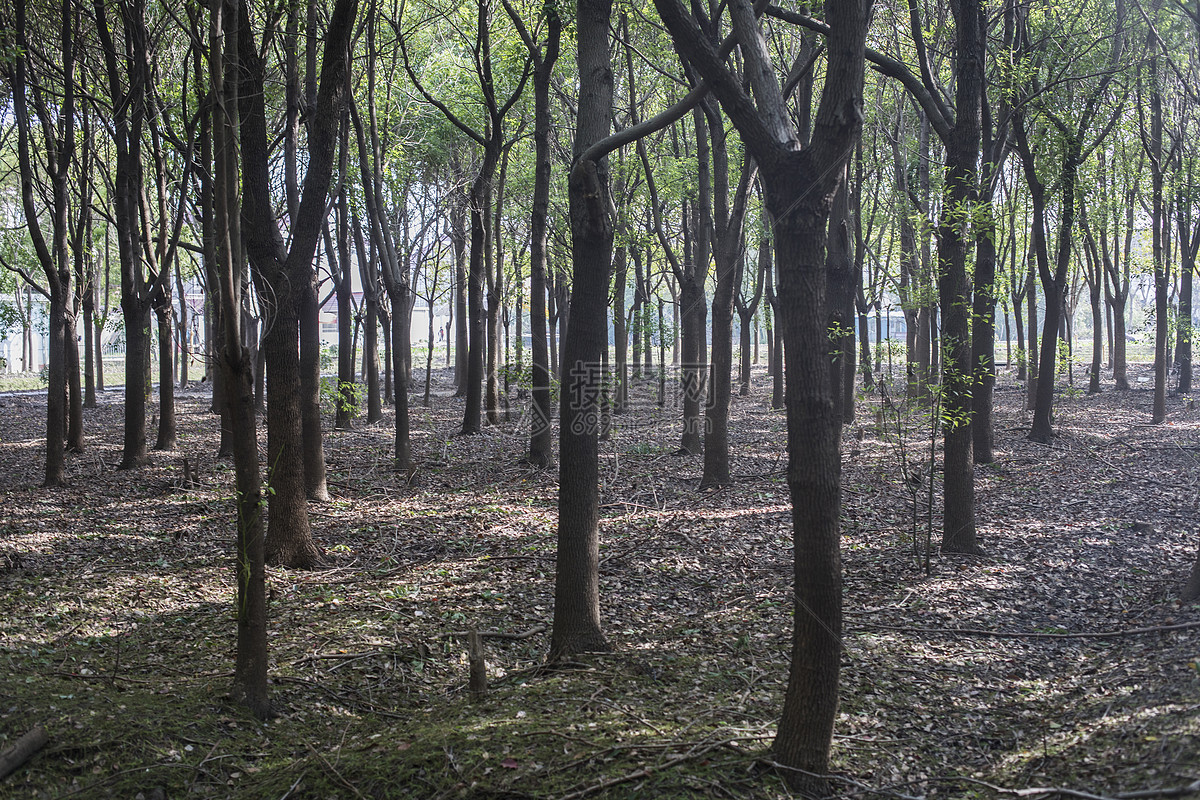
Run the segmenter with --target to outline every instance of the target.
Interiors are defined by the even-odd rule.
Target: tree
[[[594,156],[587,150],[607,136],[612,124],[613,75],[608,43],[612,0],[577,0],[576,22],[579,87],[572,165],[568,183],[572,248],[572,287],[570,317],[564,344],[560,417],[558,526],[554,613],[549,659],[566,659],[580,652],[609,650],[599,616],[598,460],[600,361],[607,344],[606,313],[614,227],[614,210],[609,199],[607,158]]]
[[[270,176],[264,88],[265,68],[245,4],[239,8],[238,51],[242,82],[239,88],[240,138],[242,150],[243,236],[261,298],[270,298],[273,305],[263,341],[267,367],[268,462],[271,486],[269,524],[265,543],[268,562],[309,569],[321,563],[322,555],[312,538],[306,503],[300,387],[298,310],[295,288],[308,285],[317,242],[321,233],[331,175],[342,98],[346,85],[347,54],[358,0],[337,0],[329,21],[316,101],[309,127],[309,162],[298,212],[291,229],[291,247],[285,246],[274,212]],[[273,36],[269,25],[263,36]]]
[[[712,347],[704,430],[704,467],[700,485],[703,489],[730,484],[729,451],[729,409],[732,391],[732,323],[735,289],[739,275],[739,266],[744,260],[744,228],[750,188],[757,172],[756,166],[748,159],[743,164],[731,203],[729,198],[730,178],[728,135],[717,103],[709,97],[700,104],[707,118],[712,147],[714,186],[713,196],[714,206],[710,217],[713,225],[713,249],[716,279],[712,308]]]
[[[1032,246],[1043,288],[1045,306],[1033,421],[1029,439],[1047,444],[1052,436],[1051,412],[1053,403],[1059,328],[1065,306],[1078,196],[1079,169],[1117,121],[1118,105],[1097,133],[1092,131],[1093,125],[1102,121],[1110,83],[1114,80],[1121,55],[1123,22],[1123,3],[1117,2],[1116,30],[1112,33],[1107,61],[1099,65],[1099,75],[1091,85],[1062,80],[1063,76],[1056,74],[1059,65],[1040,61],[1023,89],[1023,103],[1014,116],[1015,146],[1021,161],[1033,208]],[[1047,240],[1047,176],[1039,172],[1036,154],[1052,150],[1059,157],[1059,168],[1051,180],[1059,187],[1059,233],[1054,263],[1052,268]],[[1039,53],[1044,60],[1047,56],[1045,49],[1034,50],[1033,38],[1040,32],[1032,29],[1033,21],[1022,16],[1018,18],[1020,46],[1022,54]],[[1035,148],[1031,142],[1030,117],[1034,112],[1043,121],[1047,147]],[[1050,82],[1061,83],[1067,87],[1070,94],[1051,105],[1055,98],[1042,89]],[[1061,108],[1079,108],[1078,116],[1072,122],[1062,114]],[[1085,37],[1074,35],[1068,41],[1081,41]]]
[[[532,385],[530,415],[531,425],[528,461],[535,466],[543,467],[549,465],[551,452],[551,379],[546,327],[547,277],[547,254],[551,169],[550,137],[552,121],[550,110],[550,90],[554,67],[559,56],[562,25],[555,0],[545,0],[543,10],[547,26],[545,42],[539,45],[522,22],[519,14],[506,0],[505,8],[528,50],[533,63],[534,121],[534,182],[530,223],[530,316]]]
[[[208,115],[215,144],[211,186],[212,226],[217,256],[218,298],[222,311],[220,318],[224,327],[219,365],[224,374],[223,387],[231,430],[235,473],[237,550],[236,571],[237,593],[237,646],[232,695],[260,719],[266,719],[271,711],[267,675],[268,659],[267,646],[263,502],[258,456],[256,414],[251,358],[240,329],[244,267],[238,258],[239,218],[237,146],[239,125],[238,0],[212,0],[209,36],[209,74],[213,100]]]
[[[739,320],[740,363],[739,368],[739,395],[748,396],[750,392],[751,374],[751,323],[758,311],[763,294],[764,281],[771,268],[770,243],[765,230],[759,241],[755,265],[751,273],[747,275],[746,258],[739,260],[735,282],[737,290],[734,301]],[[753,284],[753,291],[747,296],[747,280]]]
[[[142,201],[145,189],[143,166],[143,141],[146,130],[152,80],[150,65],[151,43],[143,0],[119,4],[117,18],[121,20],[125,42],[118,42],[108,27],[109,13],[103,0],[93,0],[99,37],[101,41],[113,118],[109,128],[116,152],[116,160],[112,200],[121,274],[121,302],[126,343],[125,380],[125,436],[120,469],[138,468],[149,461],[146,446],[146,404],[149,390],[147,370],[150,342],[149,313],[165,290],[170,274],[165,271],[155,272],[147,257],[151,250],[147,239],[151,224]]]
[[[13,109],[17,130],[22,209],[37,259],[46,277],[47,287],[38,289],[50,303],[47,325],[49,341],[45,487],[57,487],[65,484],[65,456],[68,348],[75,345],[75,317],[70,303],[72,268],[69,251],[69,175],[75,152],[75,81],[77,9],[70,0],[62,2],[59,24],[63,77],[60,106],[52,111],[47,98],[58,94],[48,88],[33,91],[34,110],[46,138],[39,149],[45,158],[44,171],[51,184],[51,242],[46,242],[35,197],[36,176],[31,131],[33,118],[28,107],[31,50],[27,36],[30,31],[25,0],[17,0],[14,8],[16,40],[20,51],[9,62],[7,70],[12,91]],[[22,275],[31,286],[37,285],[29,274]],[[73,363],[78,366],[77,352]]]
[[[476,4],[474,43],[470,44],[474,68],[472,77],[478,82],[484,117],[482,126],[473,125],[427,89],[413,65],[408,52],[408,33],[400,32],[399,39],[407,74],[422,96],[482,150],[482,159],[469,193],[470,239],[468,270],[466,277],[467,299],[468,349],[464,416],[461,434],[466,435],[479,433],[482,425],[487,321],[484,305],[484,288],[491,251],[489,216],[492,200],[492,185],[505,145],[504,119],[520,98],[530,73],[528,60],[506,96],[502,95],[503,87],[497,85],[492,56],[492,5],[484,0]],[[494,414],[495,406],[488,406],[488,414]]]
[[[775,226],[782,334],[787,352],[788,482],[792,505],[795,604],[791,670],[783,713],[772,751],[780,764],[806,771],[789,773],[789,783],[823,792],[823,779],[808,776],[826,774],[836,706],[840,656],[841,590],[839,540],[840,490],[840,420],[835,411],[829,373],[823,254],[829,211],[844,171],[827,167],[846,163],[861,129],[864,48],[867,20],[864,2],[835,3],[827,8],[828,65],[810,146],[802,149],[769,55],[765,37],[749,1],[735,0],[728,5],[734,33],[741,47],[750,94],[743,91],[742,80],[724,65],[719,52],[679,0],[656,0],[655,6],[681,54],[709,84],[761,171],[766,205]]]

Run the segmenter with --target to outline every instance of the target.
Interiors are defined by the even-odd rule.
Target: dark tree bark
[[[739,396],[749,396],[751,380],[751,325],[754,321],[753,357],[754,363],[758,363],[758,338],[757,315],[763,292],[765,279],[771,268],[771,256],[770,241],[765,230],[758,243],[753,293],[748,299],[745,295],[744,259],[739,261],[739,274],[735,299],[735,305],[739,318],[740,328],[739,335],[740,347]]]
[[[1120,391],[1130,390],[1127,374],[1126,320],[1125,315],[1131,284],[1132,239],[1134,228],[1134,189],[1130,188],[1125,195],[1124,238],[1124,250],[1122,258],[1120,215],[1115,203],[1113,213],[1113,230],[1112,259],[1109,258],[1109,247],[1107,241],[1107,223],[1101,227],[1100,236],[1102,255],[1105,264],[1106,286],[1106,296],[1111,310],[1113,325],[1113,375],[1115,388]],[[1103,158],[1103,149],[1099,155]]]
[[[783,363],[784,359],[783,342],[779,327],[779,301],[774,289],[774,280],[773,276],[768,276],[766,292],[772,323],[768,328],[768,348],[770,355],[769,369],[772,380],[771,408],[777,410],[784,409],[784,385],[783,378],[784,374]]]
[[[25,0],[16,0],[15,9],[17,43],[20,49],[8,67],[18,139],[18,162],[22,210],[37,259],[46,277],[47,287],[38,289],[49,302],[47,325],[48,351],[48,381],[45,472],[43,487],[65,486],[65,447],[67,412],[67,373],[66,330],[74,341],[74,315],[72,310],[71,263],[69,252],[69,205],[68,184],[71,165],[75,157],[75,89],[74,82],[75,48],[74,35],[78,13],[73,4],[66,0],[62,3],[59,29],[63,71],[61,106],[52,113],[61,124],[55,125],[45,101],[46,92],[33,91],[37,117],[47,138],[39,149],[45,160],[44,168],[51,184],[51,242],[47,243],[40,223],[34,188],[35,171],[31,143],[31,116],[27,104],[29,51]],[[31,286],[37,286],[29,275],[22,275]],[[76,353],[74,367],[79,367]]]
[[[1038,377],[1038,340],[1037,336],[1038,320],[1037,289],[1037,264],[1031,243],[1027,259],[1026,289],[1025,293],[1027,308],[1027,361],[1028,373],[1026,397],[1026,411],[1033,411],[1036,405],[1036,400]]]
[[[80,162],[81,181],[77,220],[73,230],[71,243],[74,277],[74,292],[71,308],[71,321],[64,331],[65,363],[68,380],[68,424],[66,448],[69,452],[80,453],[84,451],[83,410],[86,399],[80,384],[81,377],[79,343],[75,325],[84,297],[93,292],[94,272],[90,259],[90,250],[93,153],[92,130],[88,115],[84,113],[81,125],[82,143]],[[93,406],[95,405],[94,376],[91,372],[92,363],[90,327],[92,322],[90,314],[85,314],[84,356],[87,387]]]
[[[209,65],[215,103],[208,114],[214,141],[214,165],[208,185],[212,190],[208,237],[213,245],[215,282],[210,288],[220,309],[222,328],[219,368],[224,374],[222,385],[232,437],[237,505],[236,523],[237,645],[232,693],[235,700],[248,708],[259,719],[269,718],[271,711],[267,674],[268,666],[264,547],[263,502],[258,458],[256,412],[250,354],[243,344],[240,328],[243,280],[238,250],[239,227],[237,146],[238,126],[237,0],[213,0],[209,34]]]
[[[456,397],[466,397],[466,377],[468,366],[468,349],[467,274],[466,270],[467,258],[466,202],[454,203],[449,215],[450,225],[450,235],[455,257],[455,268],[453,284],[455,370]]]
[[[1092,358],[1089,368],[1089,377],[1088,394],[1096,394],[1100,392],[1100,373],[1103,354],[1104,318],[1102,298],[1103,269],[1094,234],[1089,223],[1085,207],[1080,214],[1081,228],[1084,234],[1085,256],[1084,263],[1085,277],[1089,293],[1093,332]]]
[[[530,224],[530,321],[532,374],[531,389],[529,463],[539,467],[549,466],[551,458],[551,419],[552,415],[551,380],[547,334],[547,252],[551,167],[550,136],[551,130],[550,93],[553,70],[560,52],[562,23],[555,0],[546,0],[544,7],[547,25],[547,37],[543,46],[537,47],[527,32],[522,34],[533,61],[535,171]],[[515,24],[521,17],[510,9],[509,13]],[[526,30],[518,24],[518,31]]]
[[[301,418],[301,439],[305,495],[309,500],[326,501],[330,499],[327,482],[320,403],[320,335],[318,287],[314,264],[306,265],[306,274],[293,276],[294,284],[290,291],[296,310],[299,344],[299,399]]]
[[[243,235],[261,295],[275,303],[262,345],[267,365],[268,465],[271,485],[269,523],[265,546],[267,561],[295,568],[313,568],[323,557],[312,537],[306,503],[300,357],[298,352],[300,297],[311,286],[313,258],[321,231],[332,169],[338,120],[345,83],[346,57],[358,0],[338,0],[329,19],[319,87],[309,127],[309,164],[296,220],[293,225],[291,249],[286,248],[277,224],[271,195],[264,95],[264,68],[244,5],[240,8],[238,43],[241,74],[239,97],[243,167]]]
[[[702,112],[697,108],[693,113],[696,134],[697,186],[697,199],[694,207],[691,248],[687,248],[685,235],[685,256],[679,280],[681,372],[682,392],[682,429],[678,455],[696,455],[701,453],[707,421],[701,418],[701,408],[704,401],[708,368],[708,344],[707,340],[708,310],[705,286],[707,281],[712,245],[712,197],[711,150],[707,125]],[[684,217],[688,218],[685,204]]]
[[[334,284],[338,314],[338,373],[337,402],[335,412],[335,429],[350,429],[356,410],[354,346],[351,341],[353,318],[353,292],[350,259],[350,214],[347,185],[349,140],[349,115],[343,112],[339,139],[339,170],[340,181],[336,204],[336,242],[331,241],[327,225],[324,233]]]
[[[632,338],[632,379],[636,380],[643,376],[643,331],[648,322],[647,299],[643,292],[644,279],[641,252],[640,248],[634,247],[628,252],[634,263],[634,292],[633,303],[630,313],[631,322],[630,331]],[[645,361],[649,361],[650,357],[647,353]]]
[[[1162,97],[1158,74],[1158,60],[1153,33],[1149,33],[1147,49],[1152,53],[1148,59],[1148,83],[1150,87],[1150,126],[1149,139],[1143,143],[1148,156],[1151,173],[1152,192],[1151,203],[1152,254],[1155,295],[1155,334],[1154,393],[1151,422],[1158,425],[1166,420],[1166,393],[1168,358],[1169,316],[1168,302],[1169,282],[1169,267],[1164,256],[1164,240],[1170,225],[1164,203],[1163,191],[1166,166],[1164,162]]]
[[[379,272],[375,261],[369,256],[358,215],[352,214],[355,247],[359,263],[361,284],[363,288],[364,324],[363,342],[365,367],[364,376],[367,387],[368,425],[378,422],[382,417],[378,347],[378,328],[380,320],[380,295]]]
[[[979,182],[975,235],[976,256],[972,316],[972,354],[973,374],[971,403],[972,413],[973,457],[976,464],[991,463],[994,459],[994,388],[996,380],[995,355],[995,312],[1000,293],[996,279],[997,257],[997,228],[992,201],[1008,150],[1007,130],[1010,113],[1007,95],[1002,93],[998,110],[998,122],[994,120],[988,96],[985,90],[981,95],[982,111],[981,137],[982,165]],[[1005,8],[1004,42],[1006,50],[1011,52],[1015,35],[1015,13],[1011,5]],[[980,26],[986,31],[986,21],[981,19]]]
[[[1192,360],[1194,332],[1192,323],[1193,307],[1193,280],[1200,243],[1200,222],[1193,218],[1194,204],[1191,197],[1181,190],[1175,202],[1178,246],[1180,257],[1180,288],[1178,310],[1178,328],[1176,350],[1176,362],[1179,372],[1177,389],[1181,394],[1192,391]],[[1185,185],[1194,185],[1193,176],[1194,170],[1193,163],[1189,160]]]
[[[612,303],[612,311],[615,351],[614,379],[612,407],[613,413],[620,414],[626,411],[628,404],[628,388],[629,372],[628,365],[629,335],[626,313],[626,291],[628,271],[629,247],[623,245],[618,248],[614,257]]]
[[[956,87],[954,121],[951,131],[940,131],[946,147],[946,199],[938,229],[938,291],[942,316],[942,381],[944,432],[944,498],[942,551],[946,552],[979,553],[975,530],[972,413],[972,349],[970,328],[971,290],[966,270],[965,216],[976,191],[976,168],[980,147],[985,40],[982,11],[978,0],[965,0],[954,5],[956,36]]]
[[[731,203],[729,196],[729,160],[727,142],[728,133],[715,101],[702,102],[711,138],[714,182],[713,201],[713,245],[716,279],[712,308],[712,346],[704,429],[704,465],[700,488],[712,488],[730,485],[729,412],[732,390],[732,324],[735,290],[740,277],[738,264],[743,261],[744,223],[748,205],[749,190],[756,174],[756,167],[748,158],[743,165]]]
[[[811,147],[801,149],[769,57],[766,42],[749,1],[733,0],[729,5],[734,32],[740,43],[753,99],[742,90],[742,81],[727,70],[714,46],[678,0],[656,0],[655,5],[677,48],[710,85],[762,172],[766,206],[775,224],[782,334],[787,347],[788,481],[792,504],[795,606],[791,673],[782,716],[773,748],[774,757],[785,766],[805,771],[786,773],[790,785],[819,796],[827,790],[826,775],[837,703],[841,620],[841,580],[839,542],[840,490],[840,420],[835,412],[829,370],[824,255],[827,218],[843,171],[828,167],[846,162],[861,129],[863,64],[866,23],[865,3],[835,3],[827,7],[829,61]]]
[[[577,60],[580,85],[573,150],[574,160],[568,181],[573,267],[570,322],[565,334],[560,416],[558,529],[554,613],[549,657],[552,661],[567,659],[580,652],[609,650],[599,614],[599,552],[598,459],[600,364],[607,343],[606,314],[615,216],[609,200],[607,158],[592,158],[586,150],[609,134],[612,123],[613,74],[608,43],[612,0],[576,0]]]
[[[148,462],[146,442],[146,406],[149,390],[146,369],[149,362],[150,330],[150,311],[158,289],[156,285],[161,276],[147,275],[143,255],[149,251],[138,218],[143,187],[142,141],[146,120],[147,92],[151,82],[148,58],[148,32],[145,26],[145,10],[143,1],[120,5],[118,14],[127,40],[122,49],[118,50],[109,31],[107,19],[112,15],[102,0],[94,0],[98,34],[101,41],[114,112],[110,130],[116,149],[116,172],[112,197],[122,279],[121,304],[124,319],[126,343],[125,380],[125,433],[120,469],[136,468]],[[121,61],[126,63],[128,88],[122,86]]]
[[[853,304],[855,280],[853,269],[854,264],[850,236],[850,207],[847,169],[833,203],[830,215],[825,259],[829,316],[828,320],[831,379],[834,396],[835,413],[843,420],[853,416],[853,394],[847,389],[844,377],[847,372],[847,362],[854,357]]]
[[[409,411],[409,382],[408,361],[405,353],[409,321],[408,306],[411,294],[405,266],[400,263],[383,195],[383,154],[375,103],[375,48],[369,48],[367,72],[368,123],[365,130],[352,97],[350,101],[351,118],[354,122],[362,183],[367,189],[365,195],[372,248],[379,263],[390,306],[390,362],[394,384],[395,417],[393,467],[397,472],[406,473],[411,465],[411,445]],[[368,12],[368,40],[373,42],[377,15],[374,0]]]

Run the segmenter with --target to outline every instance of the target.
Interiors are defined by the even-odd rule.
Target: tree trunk
[[[83,408],[93,408],[97,407],[96,390],[96,373],[98,362],[95,355],[99,349],[97,345],[98,333],[95,327],[94,304],[94,287],[89,284],[85,289],[83,298],[84,330],[84,393]]]
[[[154,311],[157,317],[159,340],[159,425],[154,450],[169,451],[174,449],[176,444],[176,423],[173,362],[175,350],[169,292],[156,306]]]
[[[383,404],[394,404],[393,358],[392,353],[391,316],[387,308],[382,305],[377,305],[377,311],[384,342],[384,354],[383,363],[384,367],[383,384]],[[446,338],[447,342],[447,353],[451,348],[450,341],[451,331],[447,330]]]
[[[467,388],[469,323],[468,309],[466,203],[457,203],[450,212],[451,238],[455,260],[453,299],[455,321],[455,371],[456,397],[465,397]],[[397,313],[397,309],[393,308],[393,315]]]
[[[841,419],[845,419],[853,402],[853,397],[846,394],[844,377],[847,370],[847,360],[853,356],[854,337],[853,330],[853,308],[854,278],[849,225],[850,218],[848,175],[843,175],[830,215],[825,260],[827,275],[827,298],[829,314],[828,320],[831,379],[835,412]]]
[[[125,413],[124,440],[122,456],[118,469],[124,470],[138,468],[149,462],[146,441],[146,410],[147,396],[144,366],[149,350],[149,313],[142,301],[130,291],[122,300],[126,343],[125,368]]]
[[[294,280],[295,287],[291,294],[294,299],[298,321],[300,383],[298,387],[301,413],[304,484],[305,494],[308,499],[318,501],[329,501],[323,443],[323,435],[320,408],[320,324],[315,270],[306,266],[304,280]]]
[[[975,528],[972,389],[971,290],[966,270],[966,247],[962,221],[975,190],[976,166],[980,151],[983,80],[984,32],[978,0],[965,0],[955,6],[957,88],[955,102],[956,120],[946,147],[946,199],[938,232],[938,293],[943,317],[942,334],[943,369],[942,373],[944,449],[943,472],[944,495],[942,552],[979,553]]]
[[[739,312],[739,339],[740,343],[739,354],[739,396],[749,396],[751,380],[751,326],[754,314]]]
[[[242,266],[238,246],[239,216],[237,183],[238,73],[237,56],[238,22],[230,2],[213,1],[214,11],[222,10],[223,29],[217,25],[218,14],[211,15],[209,62],[211,80],[220,90],[215,92],[214,109],[205,114],[215,162],[211,177],[203,178],[211,193],[204,202],[205,252],[211,307],[218,311],[221,348],[217,353],[223,398],[219,403],[230,429],[235,470],[237,551],[235,570],[237,590],[237,645],[232,696],[261,720],[271,714],[267,674],[268,667],[264,546],[261,484],[251,355],[241,342]],[[223,64],[222,41],[229,61]]]
[[[485,258],[485,250],[489,245],[488,226],[489,188],[499,160],[499,142],[493,137],[493,146],[485,148],[484,160],[479,173],[471,188],[470,207],[470,251],[467,281],[467,315],[469,322],[464,416],[461,431],[462,436],[481,433],[483,414],[483,388],[485,373],[488,321],[484,298],[487,262]]]
[[[320,446],[320,435],[305,437],[304,413],[313,414],[317,387],[311,383],[319,367],[312,263],[323,223],[345,79],[346,54],[357,8],[357,0],[337,0],[329,19],[320,82],[309,125],[309,164],[298,215],[293,222],[291,249],[286,248],[279,229],[272,200],[264,94],[264,66],[254,40],[247,6],[239,5],[239,52],[243,219],[243,231],[260,296],[275,304],[262,343],[267,365],[268,466],[271,486],[268,530],[265,544],[267,561],[295,568],[310,568],[320,563],[322,554],[312,538],[306,503],[306,479],[319,465],[323,486],[324,464],[306,463],[314,455],[304,449]],[[301,376],[301,354],[306,358],[306,377]],[[301,314],[311,327],[300,332]],[[319,434],[319,414],[314,427]]]
[[[393,467],[399,473],[404,474],[411,468],[411,443],[409,413],[409,380],[402,353],[402,348],[393,347],[393,373],[395,384],[394,398],[395,408],[395,419]],[[400,341],[405,337],[399,327],[408,325],[405,315],[395,312],[406,300],[403,296],[403,286],[396,286],[389,283],[388,290],[393,312],[391,316],[393,342]]]
[[[629,248],[623,245],[617,248],[614,258],[614,281],[612,311],[615,351],[615,389],[613,403],[613,413],[620,414],[626,411],[628,404],[628,389],[629,371],[628,364],[629,334],[626,322],[626,310],[625,299]]]
[[[334,280],[338,319],[338,363],[335,420],[335,428],[346,430],[352,428],[352,420],[356,410],[354,346],[351,341],[355,332],[352,328],[354,314],[352,309],[353,295],[350,265],[348,193],[344,184],[338,194],[336,228],[336,247],[337,257],[334,258],[327,226],[325,239]],[[341,161],[344,173],[347,162],[344,155]],[[347,140],[343,137],[341,147],[348,148]],[[349,135],[347,130],[342,136]]]
[[[560,417],[558,530],[554,614],[549,657],[551,661],[569,659],[578,653],[610,649],[601,627],[599,608],[598,410],[601,356],[607,344],[606,317],[615,215],[609,201],[607,160],[577,160],[569,175],[568,190],[572,245],[573,276],[570,321],[565,334]],[[609,46],[611,0],[578,0],[576,18],[578,67],[580,83],[574,146],[576,159],[610,132],[612,121],[613,76]]]
[[[710,84],[762,172],[765,205],[775,224],[782,335],[787,351],[788,482],[792,505],[795,607],[790,675],[782,715],[771,752],[783,766],[802,770],[785,773],[789,785],[808,794],[825,795],[833,727],[837,709],[841,653],[840,474],[840,419],[834,407],[829,362],[824,252],[830,206],[844,171],[838,168],[849,156],[861,130],[865,5],[840,2],[827,6],[829,61],[811,149],[802,150],[770,62],[766,40],[748,0],[734,0],[730,5],[731,17],[742,48],[757,107],[742,88],[742,79],[729,73],[713,47],[679,0],[655,0],[655,4],[677,47]]]

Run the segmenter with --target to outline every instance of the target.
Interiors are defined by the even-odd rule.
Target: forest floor
[[[177,451],[156,453],[145,470],[118,472],[122,398],[113,392],[86,414],[87,451],[69,458],[69,488],[42,490],[44,397],[0,396],[0,752],[36,724],[47,728],[49,745],[0,784],[3,798],[481,798],[788,797],[782,781],[765,760],[783,700],[789,650],[791,547],[783,456],[784,416],[768,409],[766,380],[757,372],[753,395],[733,398],[733,487],[698,492],[701,458],[675,456],[678,416],[650,399],[655,382],[639,384],[602,452],[602,615],[614,650],[552,672],[542,668],[552,611],[557,473],[522,465],[526,431],[518,417],[470,439],[454,436],[463,410],[440,375],[431,409],[413,405],[415,472],[398,477],[389,468],[392,420],[326,435],[332,501],[311,506],[313,526],[331,567],[311,572],[269,568],[271,675],[276,717],[260,724],[228,701],[234,644],[232,467],[214,458],[217,425],[203,392],[182,393]],[[1057,437],[1049,447],[1028,442],[1023,390],[1004,374],[997,391],[996,462],[976,469],[977,515],[985,557],[948,557],[937,553],[939,492],[903,476],[929,472],[929,416],[881,412],[870,397],[844,433],[844,659],[832,768],[838,797],[1200,797],[1200,605],[1181,606],[1177,596],[1199,547],[1200,415],[1189,397],[1171,395],[1167,425],[1149,426],[1150,383],[1089,397],[1070,389],[1057,400]],[[483,702],[468,702],[464,631],[470,626],[484,632],[491,692]],[[200,466],[200,485],[183,487],[183,457]]]

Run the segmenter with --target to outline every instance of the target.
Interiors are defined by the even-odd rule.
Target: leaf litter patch
[[[119,395],[86,412],[87,451],[68,460],[68,489],[37,489],[44,399],[10,404],[0,422],[0,471],[4,508],[0,585],[0,749],[38,722],[51,733],[47,749],[0,785],[1,796],[323,797],[787,797],[780,779],[759,771],[781,706],[790,647],[791,541],[782,414],[768,410],[765,381],[757,372],[754,395],[732,399],[732,487],[699,493],[700,456],[673,456],[678,422],[650,401],[655,381],[635,385],[633,411],[617,418],[601,454],[601,614],[615,649],[550,672],[543,665],[552,613],[557,474],[522,464],[528,428],[514,404],[510,419],[476,437],[455,436],[462,410],[442,375],[433,409],[413,408],[415,471],[397,476],[389,468],[391,421],[326,434],[333,501],[311,506],[315,534],[333,563],[321,572],[269,569],[271,673],[277,718],[258,724],[225,700],[234,650],[231,468],[215,459],[216,421],[202,392],[179,395],[181,446],[136,472],[117,472],[121,424]],[[917,491],[906,477],[930,450],[928,425],[917,412],[879,428],[871,397],[845,432],[843,549],[846,593],[842,702],[833,748],[840,796],[1000,797],[1034,787],[1060,787],[1105,796],[1183,786],[1200,778],[1200,630],[1168,628],[1200,620],[1175,594],[1197,552],[1198,419],[1181,398],[1172,398],[1168,426],[1147,426],[1136,392],[1064,399],[1055,411],[1059,435],[1049,447],[1029,443],[1020,392],[997,392],[997,464],[977,468],[978,519],[985,558],[920,557],[931,521],[938,541],[940,480],[929,507],[927,462]],[[484,633],[491,692],[481,703],[467,701],[466,629]],[[201,467],[198,486],[182,486],[182,456]],[[1135,628],[1165,629],[1139,635],[1104,636]]]

